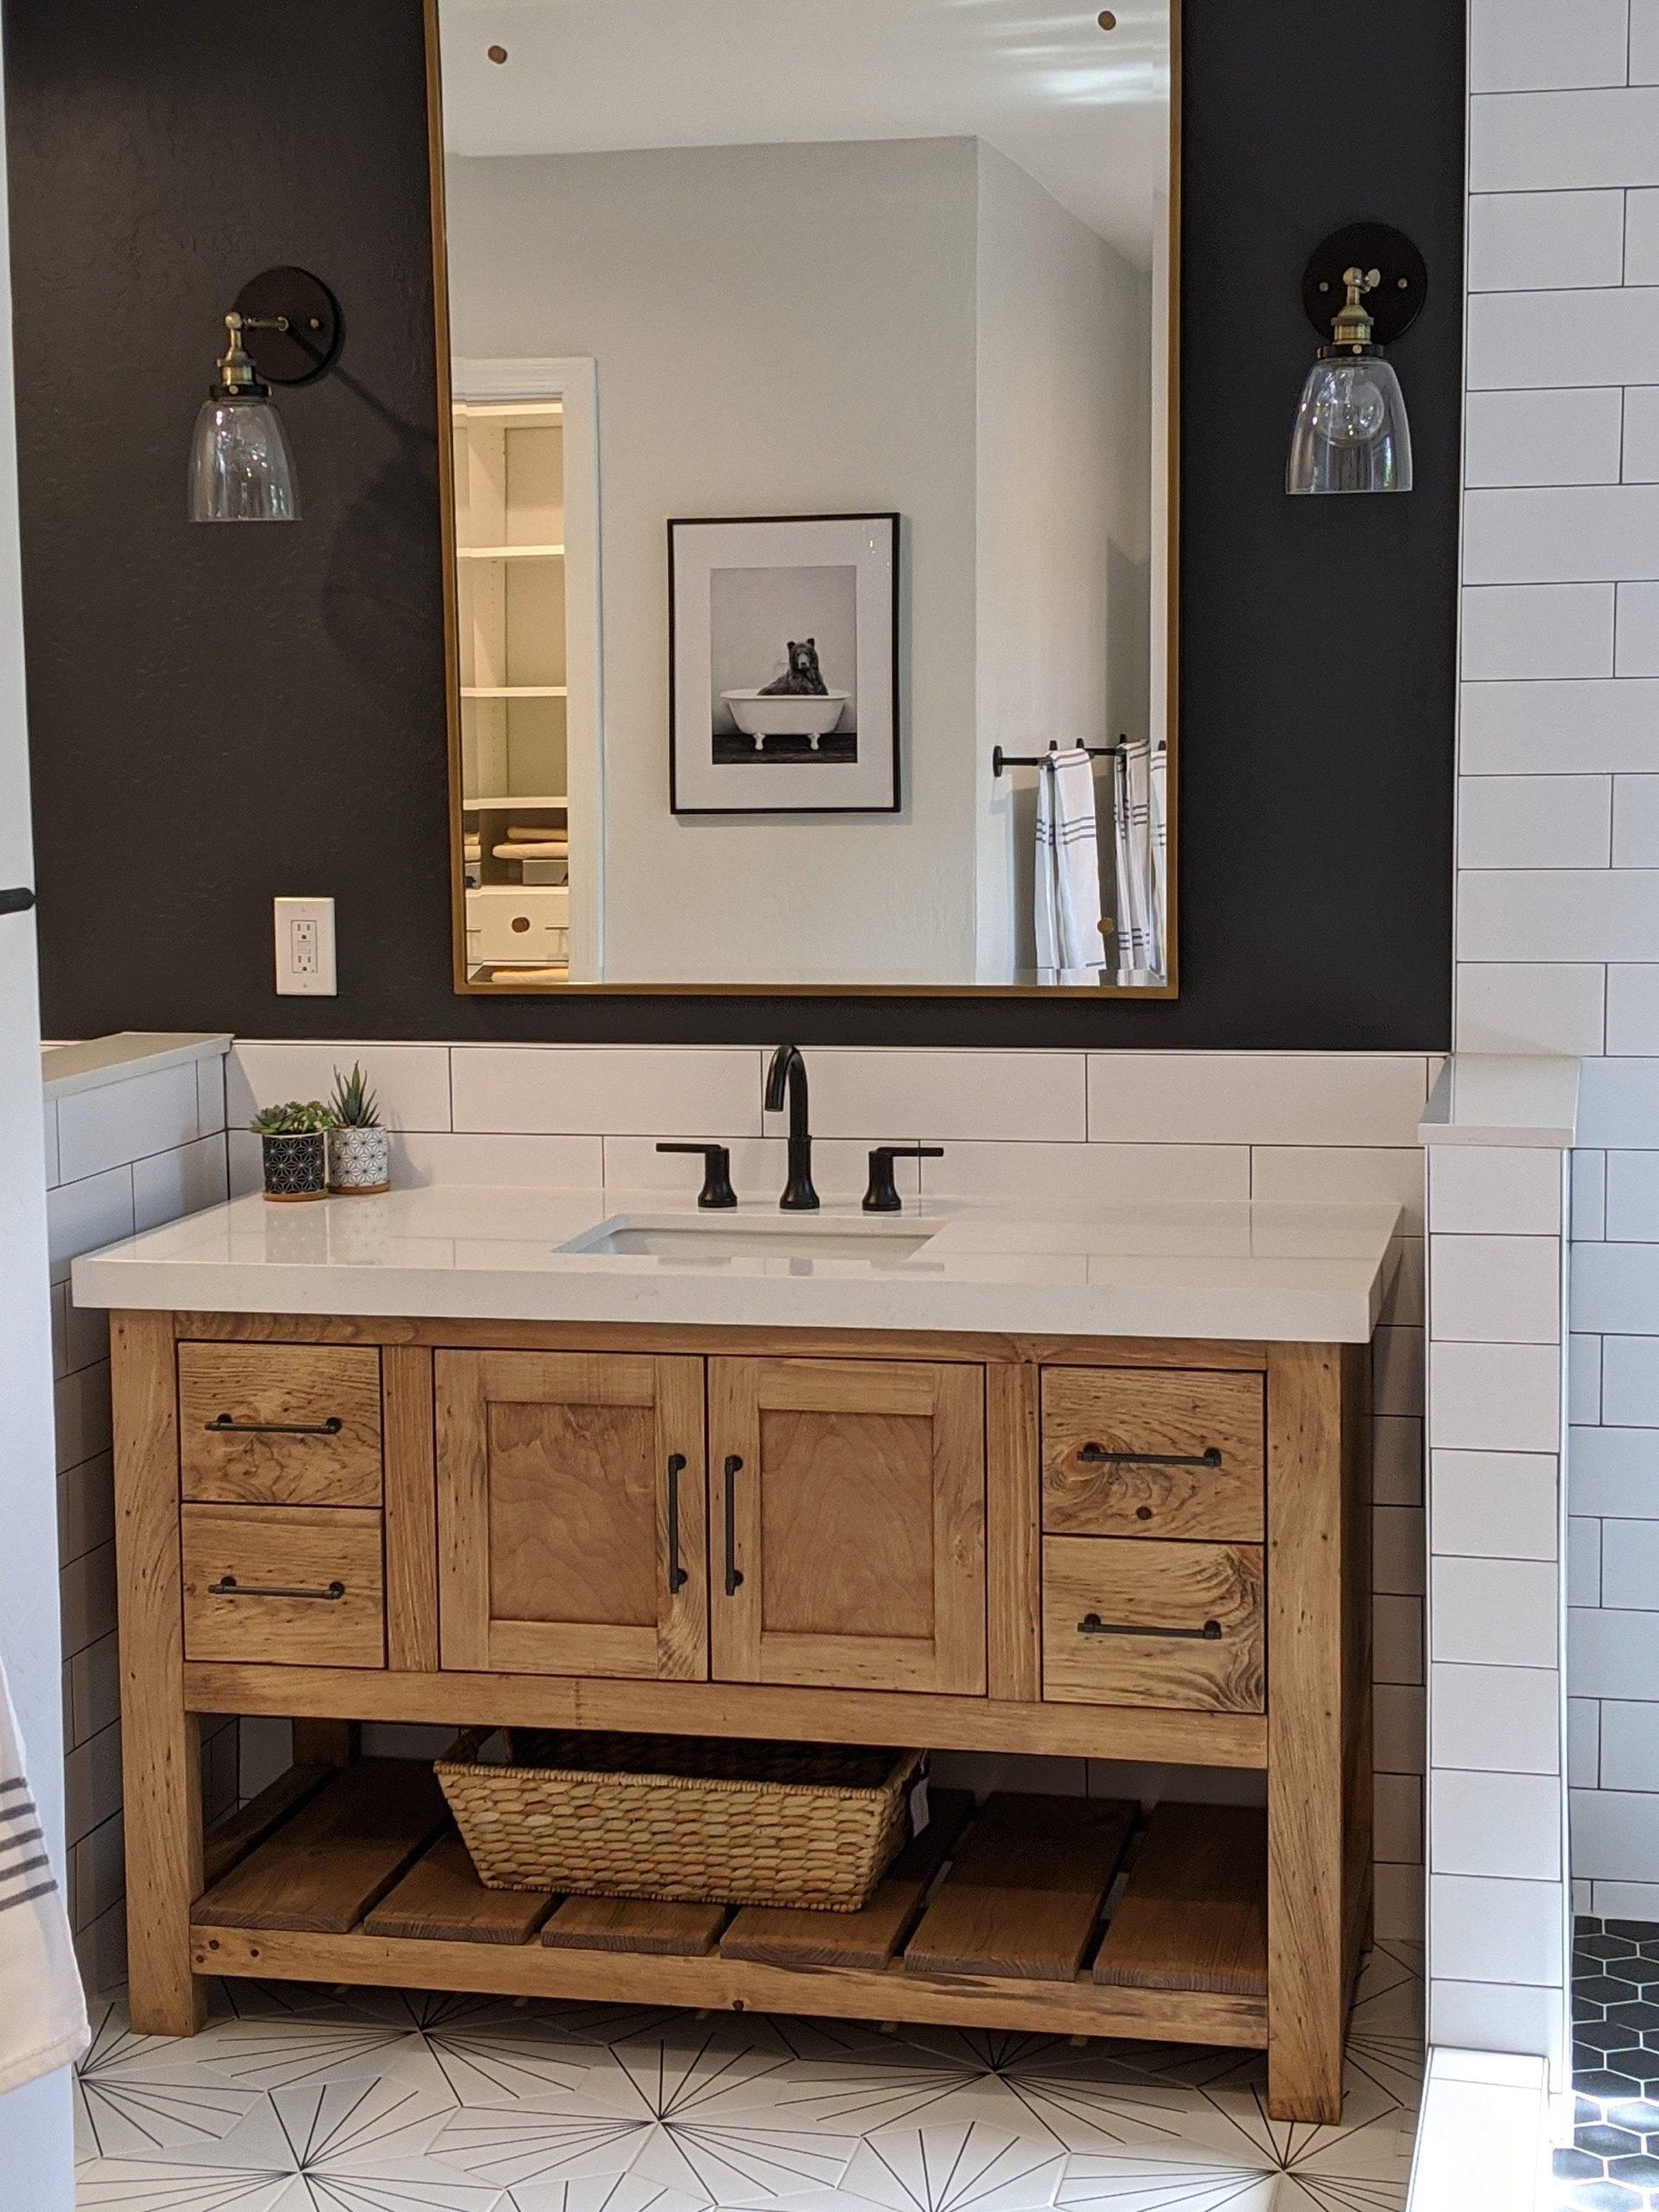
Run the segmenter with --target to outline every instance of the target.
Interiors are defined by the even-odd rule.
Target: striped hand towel
[[[0,1674],[0,2094],[72,2063],[84,2053],[89,2040],[87,2017],[62,1897],[51,1869],[39,1817],[24,1775],[22,1745],[3,1675]]]
[[[1101,931],[1102,910],[1096,788],[1092,762],[1087,751],[1080,747],[1049,756],[1039,775],[1036,816],[1035,931],[1039,980],[1044,984],[1087,985],[1097,982],[1107,959]]]

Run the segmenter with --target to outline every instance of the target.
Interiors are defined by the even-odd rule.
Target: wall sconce
[[[194,522],[287,522],[300,519],[302,506],[293,459],[280,416],[271,400],[271,385],[308,384],[327,372],[338,355],[342,330],[338,303],[321,281],[299,269],[279,266],[267,270],[243,288],[226,319],[226,347],[214,383],[196,418],[188,462],[188,513]]]
[[[1303,302],[1316,331],[1330,334],[1306,380],[1293,436],[1286,481],[1290,494],[1408,492],[1413,488],[1413,457],[1408,416],[1399,378],[1382,350],[1405,333],[1419,315],[1427,295],[1427,265],[1411,239],[1387,226],[1363,223],[1334,233],[1317,248],[1303,276]]]

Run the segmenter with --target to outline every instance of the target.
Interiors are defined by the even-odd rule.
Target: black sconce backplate
[[[1365,297],[1364,305],[1373,321],[1376,342],[1387,347],[1405,334],[1420,313],[1427,299],[1427,271],[1423,257],[1411,239],[1397,229],[1379,223],[1359,223],[1338,231],[1321,242],[1310,258],[1302,282],[1303,302],[1309,318],[1325,341],[1330,342],[1333,321],[1346,300],[1344,275],[1350,266],[1379,270],[1381,283]]]
[[[246,330],[243,342],[261,378],[270,384],[289,385],[307,383],[325,373],[334,364],[343,336],[340,308],[323,282],[304,270],[282,265],[264,271],[244,286],[232,304],[244,317],[288,318],[288,331]]]

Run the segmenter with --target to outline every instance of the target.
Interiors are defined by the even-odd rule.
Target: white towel
[[[36,1808],[24,1777],[22,1745],[3,1675],[0,1674],[0,2094],[71,2063],[86,2050],[90,2037],[84,1997],[75,1963],[63,1897],[52,1872]]]
[[[1096,791],[1092,764],[1086,750],[1081,747],[1052,754],[1040,772],[1036,813],[1035,923],[1039,982],[1067,985],[1093,985],[1107,963],[1103,936]]]
[[[1114,758],[1114,794],[1118,981],[1124,985],[1162,981],[1165,972],[1165,879],[1166,862],[1166,753],[1161,747],[1154,754],[1149,739],[1120,743]]]

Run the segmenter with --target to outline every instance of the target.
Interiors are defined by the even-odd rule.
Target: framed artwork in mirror
[[[899,808],[899,515],[870,514],[670,521],[670,797],[675,814],[891,813]]]

